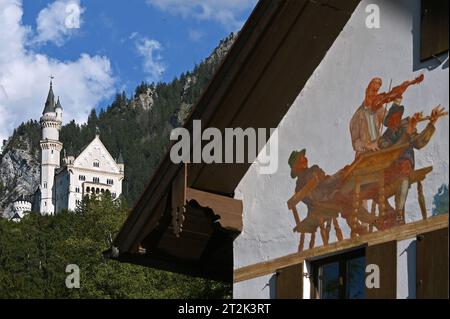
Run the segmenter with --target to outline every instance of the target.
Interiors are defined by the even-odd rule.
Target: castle
[[[53,90],[52,80],[40,122],[42,130],[42,138],[40,142],[41,154],[41,161],[40,184],[34,195],[33,205],[30,200],[22,196],[15,201],[13,205],[14,213],[13,220],[19,220],[23,217],[25,212],[30,211],[33,206],[33,211],[37,211],[44,215],[52,215],[63,210],[74,210],[81,201],[84,196],[98,195],[106,192],[110,193],[114,200],[122,194],[122,182],[124,178],[124,163],[121,153],[116,161],[111,155],[101,141],[97,130],[96,137],[81,152],[77,157],[71,156],[64,156],[61,166],[61,153],[64,144],[59,141],[59,133],[61,129],[63,110],[59,97],[56,102]]]

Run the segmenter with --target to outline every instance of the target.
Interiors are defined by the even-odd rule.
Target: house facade
[[[236,189],[236,198],[243,200],[243,231],[234,242],[234,268],[238,269],[283,257],[299,251],[300,233],[291,231],[297,226],[291,209],[286,204],[296,191],[297,178],[292,178],[289,159],[293,151],[305,149],[309,167],[316,165],[331,176],[355,160],[355,150],[352,144],[351,121],[357,109],[364,103],[366,88],[375,76],[383,80],[380,92],[386,92],[407,80],[413,80],[423,73],[424,81],[419,84],[410,86],[403,94],[404,118],[421,111],[426,116],[431,114],[433,108],[439,105],[448,106],[448,52],[435,52],[436,56],[421,60],[421,1],[360,1],[346,24],[322,60],[297,96],[278,126],[279,152],[279,168],[276,173],[268,176],[258,174],[258,163],[254,163],[246,173]],[[421,149],[415,149],[415,170],[430,168],[421,184],[423,194],[417,191],[418,184],[411,180],[404,210],[406,224],[439,215],[443,211],[448,212],[448,207],[438,207],[442,197],[448,196],[449,171],[448,166],[449,150],[448,137],[449,132],[448,117],[435,122],[435,132],[427,144]],[[395,241],[396,268],[390,271],[397,272],[396,298],[416,298],[416,236]],[[274,296],[276,271],[234,284],[234,298],[269,298]],[[324,245],[320,227],[314,226],[315,244],[310,246],[311,234],[306,224],[311,207],[300,201],[296,206],[299,218],[305,223],[306,234],[303,245],[303,250]],[[351,238],[351,228],[340,212],[335,215],[339,226],[337,232],[332,222],[324,223],[328,230],[330,244],[339,240],[336,235],[340,230],[344,240]],[[365,9],[374,4],[378,6],[380,15],[379,28],[369,28],[365,23],[370,14]],[[309,281],[304,278],[303,298],[311,298]],[[424,131],[430,121],[422,121],[417,126],[418,133]],[[304,272],[311,274],[311,262],[307,257]],[[421,213],[420,196],[424,196],[426,214]],[[391,207],[395,209],[395,195],[388,199]],[[389,110],[395,102],[391,101],[382,106]],[[370,199],[367,204],[369,213],[373,203]],[[388,129],[383,125],[380,135]],[[379,207],[375,207],[374,215],[378,214]],[[385,158],[379,158],[373,165]],[[363,288],[360,292],[364,297]]]

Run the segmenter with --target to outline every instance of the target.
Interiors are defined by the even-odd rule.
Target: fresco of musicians
[[[417,184],[419,203],[423,218],[426,218],[425,202],[421,183],[431,171],[432,167],[415,170],[414,152],[426,146],[435,132],[435,125],[438,119],[448,114],[441,105],[433,108],[430,115],[425,117],[422,113],[416,113],[408,117],[404,116],[405,108],[402,104],[402,97],[409,87],[419,84],[425,79],[422,75],[411,81],[406,81],[385,93],[379,93],[383,81],[379,78],[372,79],[366,89],[364,102],[356,110],[350,122],[350,132],[352,145],[355,152],[355,161],[330,177],[317,165],[309,166],[306,150],[293,151],[288,161],[291,171],[291,177],[296,180],[295,194],[287,201],[289,210],[293,212],[296,223],[295,231],[300,233],[299,252],[304,249],[305,234],[310,234],[309,248],[315,247],[315,235],[318,229],[324,245],[329,243],[330,231],[333,226],[338,241],[344,240],[338,220],[339,216],[345,219],[351,230],[351,238],[376,230],[382,230],[405,223],[405,203],[412,184]],[[297,211],[297,206],[301,201],[307,208],[307,217],[301,220]],[[419,132],[416,124],[424,121],[428,122],[425,128]],[[391,205],[387,199],[393,197],[395,205]]]

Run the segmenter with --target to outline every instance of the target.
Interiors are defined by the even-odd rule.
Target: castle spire
[[[53,91],[52,84],[53,76],[50,76],[51,79],[50,84],[49,92],[47,98],[44,109],[43,114],[51,112],[55,112],[55,97]]]
[[[60,101],[59,97],[58,95],[56,106],[55,108],[58,109],[58,108],[62,110],[63,109],[61,104]]]
[[[117,164],[124,164],[124,160],[122,154],[122,153],[123,152],[119,151],[119,156],[117,160]]]

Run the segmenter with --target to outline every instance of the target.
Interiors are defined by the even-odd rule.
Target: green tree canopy
[[[43,216],[31,213],[18,223],[0,218],[0,298],[226,298],[231,296],[230,286],[220,283],[157,270],[140,266],[104,259],[102,254],[110,245],[127,215],[127,208],[106,194],[97,199],[84,199],[75,212],[66,211],[54,216]],[[70,264],[76,264],[80,270],[80,289],[69,289],[65,286],[66,268]]]

